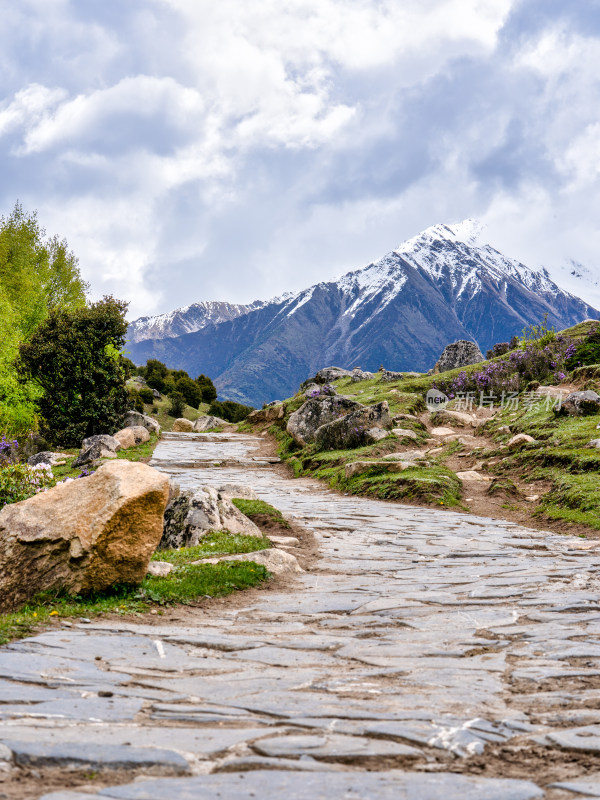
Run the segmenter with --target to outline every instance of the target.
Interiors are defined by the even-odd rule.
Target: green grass
[[[261,500],[254,500],[238,498],[234,498],[232,502],[242,513],[254,521],[265,516],[270,518],[284,528],[290,528],[289,524],[278,509],[267,503]]]
[[[270,543],[267,538],[238,534],[231,534],[227,532],[217,531],[208,534],[202,538],[200,544],[195,546],[176,550],[162,550],[156,551],[152,558],[153,561],[166,561],[178,566],[184,565],[202,558],[225,554],[241,554],[270,548]]]
[[[16,612],[0,615],[0,645],[31,634],[49,624],[53,619],[92,618],[110,613],[122,615],[149,613],[156,605],[163,606],[176,603],[189,604],[203,597],[223,597],[235,591],[254,587],[268,579],[269,574],[264,567],[251,561],[222,562],[217,564],[192,565],[188,562],[215,555],[246,553],[264,549],[270,545],[267,539],[216,532],[205,537],[200,546],[172,551],[160,551],[154,555],[153,560],[169,561],[175,565],[174,571],[165,578],[147,576],[139,587],[117,586],[108,591],[85,597],[69,597],[63,592],[45,592]]]

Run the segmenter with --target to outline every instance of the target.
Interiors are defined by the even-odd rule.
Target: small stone
[[[600,449],[600,439],[592,439],[586,446],[587,448]]]
[[[243,554],[233,555],[227,555],[215,558],[203,559],[190,563],[195,564],[215,564],[224,561],[250,561],[262,565],[270,572],[276,575],[304,572],[299,565],[296,558],[291,554],[277,548],[262,550]]]
[[[536,440],[532,437],[526,434],[517,434],[508,441],[507,446],[510,450],[514,450],[519,448],[526,444],[535,444]]]
[[[526,496],[525,499],[528,502],[536,502],[538,501],[540,496],[538,495],[529,495],[531,496]]]
[[[147,574],[154,577],[166,577],[173,571],[174,567],[172,563],[161,561],[151,561],[148,567]]]
[[[409,429],[397,428],[393,428],[391,432],[399,438],[408,438],[414,440],[418,439],[418,434],[414,431]]]
[[[469,471],[457,472],[456,474],[459,479],[464,482],[474,481],[477,482],[487,482],[492,480],[492,478],[488,476],[483,475],[475,470],[467,470]]]

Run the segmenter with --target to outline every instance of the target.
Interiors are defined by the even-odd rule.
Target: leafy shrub
[[[486,358],[491,359],[499,357],[517,348],[519,344],[519,338],[515,336],[508,342],[504,342],[495,344],[492,349],[487,351]]]
[[[133,388],[128,388],[127,393],[128,391],[129,403],[130,407],[139,412],[144,414],[144,402],[140,394],[140,390]]]
[[[19,444],[18,440],[8,440],[4,434],[0,440],[0,465],[13,464],[19,460]]]
[[[170,403],[168,410],[168,414],[176,418],[180,418],[182,415],[186,406],[185,398],[180,392],[175,391],[169,395]]]
[[[137,391],[144,404],[154,404],[154,395],[152,389],[146,387],[142,387]]]
[[[127,304],[111,297],[106,297],[101,301],[71,310],[53,309],[28,342],[20,346],[20,371],[25,378],[38,385],[42,392],[39,404],[42,420],[41,432],[51,444],[63,446],[78,446],[83,438],[100,433],[112,433],[119,428],[128,406],[128,398],[120,353],[124,345],[127,326],[125,315]]]
[[[187,374],[176,378],[175,386],[177,392],[184,396],[187,405],[197,409],[202,401],[203,397],[202,389]]]
[[[0,467],[0,507],[27,499],[41,491],[54,486],[56,482],[51,471],[39,468],[33,468],[23,464],[9,464]]]
[[[253,407],[230,401],[212,401],[207,414],[219,417],[230,422],[239,422],[247,418],[250,413],[255,410]]]

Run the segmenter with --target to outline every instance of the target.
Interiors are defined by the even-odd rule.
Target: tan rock
[[[255,410],[249,414],[248,421],[252,423],[270,422],[282,419],[284,418],[285,410],[285,406],[281,403],[280,404],[264,407],[266,408]]]
[[[104,464],[91,476],[62,484],[22,502],[5,506],[0,512],[0,611],[13,610],[42,590],[63,589],[73,593],[85,593],[103,590],[117,583],[138,583],[143,580],[151,557],[161,538],[163,525],[163,515],[169,494],[169,480],[167,476],[144,464],[121,460]]]
[[[467,470],[469,471],[457,472],[456,474],[459,479],[464,482],[488,482],[492,480],[492,478],[484,475],[474,470]]]
[[[281,549],[275,548],[268,549],[244,554],[232,555],[228,555],[220,557],[205,559],[193,562],[193,564],[215,564],[224,561],[251,561],[255,563],[263,565],[270,572],[276,575],[300,573],[304,572],[299,565],[297,559],[291,554]]]
[[[391,432],[399,438],[409,438],[415,441],[418,437],[418,434],[414,431],[409,429],[397,428],[393,428]]]
[[[148,566],[147,575],[154,577],[166,577],[173,571],[174,567],[170,562],[158,561],[151,561]]]
[[[280,547],[296,547],[301,543],[297,537],[289,536],[268,536],[269,541],[274,544]]]
[[[192,432],[194,429],[193,424],[191,421],[184,418],[177,418],[173,424],[172,431],[175,432]]]
[[[449,436],[455,434],[455,432],[453,429],[445,427],[435,427],[430,432],[432,436],[440,437],[444,437]]]
[[[511,450],[517,449],[521,447],[526,444],[532,443],[536,443],[536,440],[532,437],[526,434],[517,434],[511,438],[507,444],[508,449]]]
[[[146,442],[149,441],[150,437],[149,431],[144,427],[140,426],[132,426],[123,429],[114,434],[114,437],[120,445],[121,449],[129,449],[133,447]]]

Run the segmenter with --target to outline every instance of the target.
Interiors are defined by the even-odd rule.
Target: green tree
[[[80,446],[82,438],[99,433],[112,433],[120,427],[123,416],[128,409],[128,398],[120,353],[124,345],[127,326],[125,319],[127,304],[111,297],[106,297],[101,301],[70,310],[53,308],[28,342],[21,345],[19,367],[22,375],[40,387],[42,394],[39,403],[42,420],[42,432],[50,443],[62,446]]]
[[[197,377],[195,381],[200,387],[202,391],[202,398],[203,402],[210,403],[216,400],[217,396],[217,391],[211,379],[205,375],[203,373]]]
[[[169,395],[170,403],[168,410],[168,414],[173,417],[180,418],[184,411],[186,404],[185,397],[179,392],[175,391]]]
[[[253,407],[244,405],[233,401],[214,401],[210,406],[208,411],[209,415],[216,416],[230,422],[239,422],[247,418],[250,413],[255,410]]]
[[[198,384],[186,375],[186,376],[177,378],[175,385],[177,391],[185,397],[187,405],[197,409],[203,399],[203,394],[201,389]]]
[[[144,376],[149,387],[156,389],[161,392],[165,392],[165,380],[169,373],[169,371],[165,364],[156,359],[149,359],[145,367]]]

